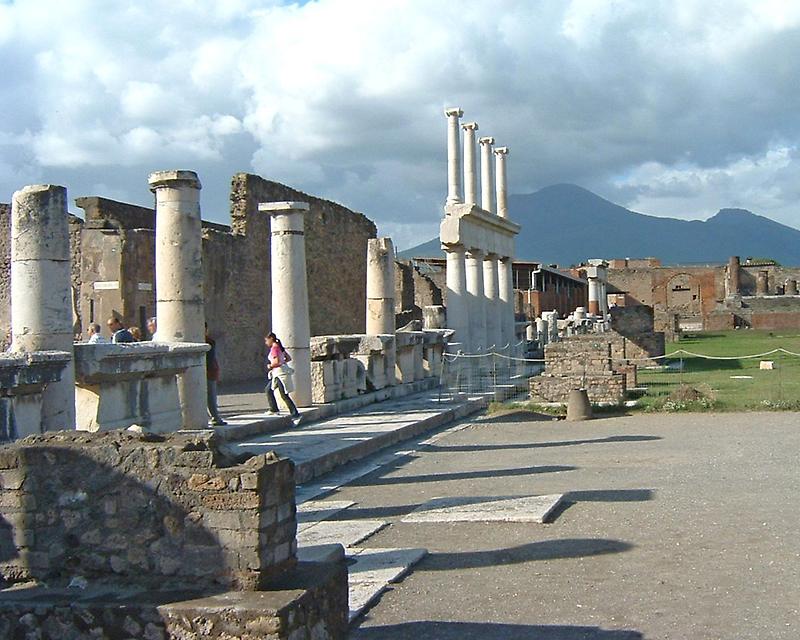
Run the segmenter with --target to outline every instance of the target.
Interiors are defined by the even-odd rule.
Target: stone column
[[[463,116],[463,112],[459,107],[445,109],[445,114],[448,119],[448,194],[446,202],[449,205],[462,203],[462,179],[459,118]]]
[[[494,347],[494,351],[500,351],[506,344],[502,329],[502,307],[499,292],[498,255],[489,252],[483,259],[483,272],[485,304],[487,347]]]
[[[29,352],[51,350],[73,353],[73,338],[71,296],[70,253],[68,224],[67,193],[65,187],[50,185],[31,185],[13,193],[11,223],[11,260],[10,271],[12,352]],[[74,363],[71,358],[66,365],[59,381],[48,384],[42,392],[41,430],[45,431],[75,429],[75,380]]]
[[[492,146],[495,141],[493,137],[483,137],[478,140],[481,146],[481,208],[491,213],[495,213],[494,190],[495,190]]]
[[[600,291],[599,282],[596,277],[588,277],[588,312],[590,315],[599,316],[601,315],[600,300]]]
[[[294,390],[291,395],[298,407],[308,407],[312,404],[311,383],[310,327],[304,231],[304,213],[309,210],[309,204],[301,202],[270,202],[259,204],[259,211],[270,213],[271,239],[271,287],[272,331],[276,334],[292,357]]]
[[[762,270],[757,273],[756,280],[756,296],[764,296],[768,295],[768,271]]]
[[[508,147],[499,147],[494,150],[496,158],[496,196],[497,216],[504,218],[508,218],[507,196],[507,182],[506,161],[508,153]]]
[[[455,331],[453,342],[460,343],[460,349],[465,352],[471,351],[472,343],[470,333],[469,310],[467,286],[466,281],[465,248],[461,245],[443,245],[446,255],[446,272],[447,306],[446,311],[447,327]]]
[[[730,256],[728,264],[728,270],[726,282],[726,293],[728,297],[740,296],[740,275],[739,271],[740,267],[740,260],[739,256]]]
[[[463,124],[464,134],[464,190],[465,194],[464,199],[465,203],[471,205],[478,205],[478,179],[476,149],[476,135],[475,133],[478,129],[478,124],[473,122]]]
[[[470,351],[475,352],[479,349],[484,350],[489,346],[486,329],[486,316],[483,271],[483,252],[477,249],[472,248],[465,255],[466,275],[466,286],[468,294],[468,312],[470,328],[470,336],[471,340]]]
[[[787,279],[785,282],[785,295],[792,296],[798,296],[798,284],[796,279]]]
[[[607,284],[604,280],[600,279],[598,282],[599,292],[599,302],[601,314],[604,318],[607,318],[609,314],[608,299],[607,288]]]
[[[368,239],[367,248],[367,304],[366,331],[367,335],[395,334],[395,258],[392,240],[388,238]]]
[[[150,188],[155,194],[156,221],[155,242],[156,272],[156,311],[159,340],[165,342],[205,343],[205,329],[202,256],[202,236],[199,198],[201,185],[196,173],[192,171],[171,170],[151,173],[148,180]],[[191,366],[177,377],[183,429],[203,429],[208,425],[206,389],[207,384],[204,360],[200,365]]]
[[[515,321],[514,298],[513,267],[513,262],[511,257],[504,257],[499,263],[499,271],[498,275],[499,285],[499,297],[501,302],[499,310],[500,321],[503,343],[509,343],[513,346],[515,342]]]

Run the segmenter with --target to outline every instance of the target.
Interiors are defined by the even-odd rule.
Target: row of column
[[[514,342],[513,276],[511,259],[491,253],[486,254],[474,248],[468,250],[460,244],[446,247],[446,284],[448,292],[447,303],[448,326],[455,331],[456,340],[461,346],[462,351],[475,353],[492,349],[499,350]]]
[[[482,137],[477,139],[477,143],[480,147],[480,195],[478,191],[478,176],[476,134],[479,128],[476,122],[459,124],[464,112],[459,108],[450,108],[445,111],[448,121],[448,187],[447,204],[466,204],[479,206],[484,210],[504,218],[508,218],[507,193],[507,177],[506,158],[509,151],[507,147],[494,147],[495,141],[494,137]],[[461,133],[462,128],[464,132],[462,152]]]

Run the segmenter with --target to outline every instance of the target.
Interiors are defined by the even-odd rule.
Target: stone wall
[[[411,261],[397,260],[395,274],[395,306],[397,326],[402,326],[412,320],[422,320],[422,309],[427,306],[438,305],[444,305],[446,297],[446,286],[444,282],[444,273],[426,266],[425,273]]]
[[[630,307],[611,307],[610,312],[611,319],[610,328],[611,333],[620,335],[624,340],[624,352],[621,357],[637,361],[640,366],[646,364],[640,359],[662,356],[665,352],[665,332],[654,332],[654,311],[652,307],[643,305],[637,305]]]
[[[582,379],[568,377],[546,376],[534,376],[530,378],[530,395],[532,402],[545,403],[565,403],[570,391],[585,385],[590,402],[597,404],[618,404],[623,400],[625,389],[625,376],[621,374],[597,375],[590,374]]]
[[[0,449],[0,577],[10,584],[34,580],[55,587],[78,581],[118,580],[126,585],[160,589],[199,586],[252,589],[296,564],[294,487],[293,462],[269,454],[257,456],[238,466],[219,451],[213,438],[178,435],[167,438],[116,431],[100,434],[61,432],[29,437]]]

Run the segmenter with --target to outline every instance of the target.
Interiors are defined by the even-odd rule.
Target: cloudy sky
[[[571,0],[496,0],[458,2],[439,0],[321,0],[299,4],[261,0],[108,2],[104,0],[0,0],[0,201],[9,201],[13,190],[32,182],[66,184],[71,196],[98,195],[151,205],[145,178],[152,169],[194,168],[202,177],[204,218],[227,222],[229,176],[247,170],[363,211],[402,248],[435,236],[446,189],[444,106],[457,105],[488,134],[509,147],[510,191],[523,194],[557,182],[576,183],[642,213],[702,219],[727,206],[743,207],[800,228],[800,2],[781,0]]]

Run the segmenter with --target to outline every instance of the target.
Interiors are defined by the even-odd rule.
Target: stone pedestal
[[[311,381],[310,330],[304,231],[304,214],[310,208],[306,202],[271,202],[259,204],[259,211],[270,213],[271,235],[271,247],[272,329],[292,357],[291,365],[294,369],[294,390],[291,394],[297,407],[308,407],[312,404]]]
[[[446,255],[447,318],[447,326],[454,331],[454,347],[466,352],[472,348],[472,339],[470,333],[470,322],[467,286],[466,279],[465,248],[461,245],[443,245]]]
[[[72,300],[67,202],[67,193],[64,187],[49,185],[31,185],[13,194],[11,224],[11,327],[13,352],[59,351],[71,354],[73,345]],[[53,381],[42,391],[41,420],[41,431],[75,429],[74,365],[71,361],[66,363],[58,381]]]
[[[370,335],[391,334],[395,333],[395,266],[393,242],[388,238],[368,239],[367,248],[367,304],[366,333]]]
[[[201,184],[194,171],[169,170],[152,173],[149,177],[150,190],[155,193],[156,213],[155,251],[156,257],[156,311],[159,340],[165,342],[205,343],[201,221],[199,199]],[[204,361],[187,368],[179,377],[178,382],[183,429],[205,429],[208,423],[206,393],[207,380]]]
[[[542,318],[536,318],[536,338],[539,342],[542,347],[547,344],[548,340],[548,321]]]
[[[468,296],[468,314],[470,326],[470,334],[471,342],[470,351],[474,352],[483,351],[490,346],[487,338],[486,325],[485,297],[483,271],[483,252],[472,249],[465,255],[466,273],[466,285]]]
[[[424,333],[420,331],[409,332],[403,331],[396,333],[396,379],[398,384],[404,384],[423,379],[425,375],[423,360],[423,351]]]

